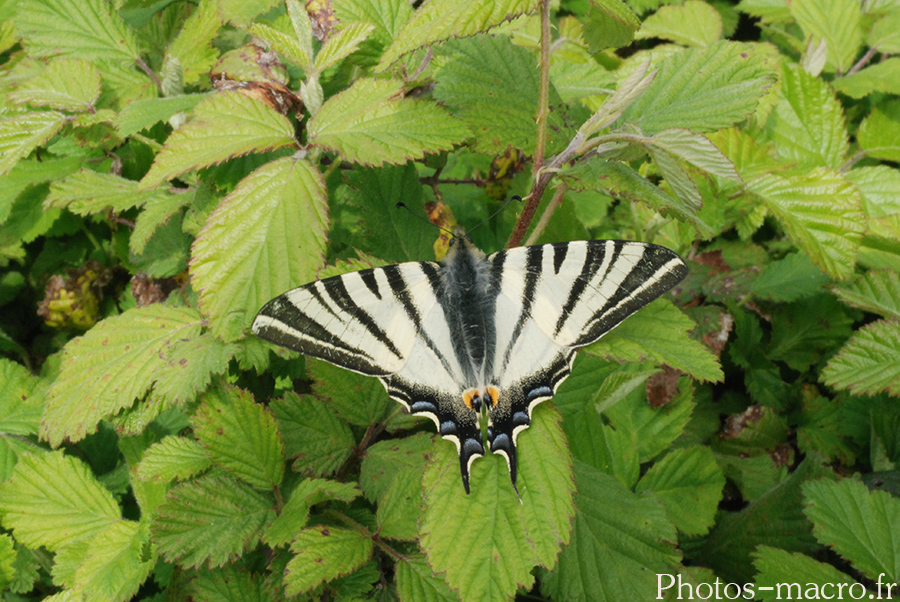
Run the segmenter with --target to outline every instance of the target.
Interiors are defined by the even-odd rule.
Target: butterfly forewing
[[[464,487],[469,492],[468,473],[472,461],[485,453],[478,424],[478,410],[482,402],[489,411],[489,449],[507,458],[514,487],[517,473],[516,438],[530,423],[533,406],[551,397],[570,372],[576,348],[592,343],[633,313],[677,284],[688,272],[683,262],[669,249],[643,243],[616,241],[584,241],[517,248],[484,256],[465,238],[460,238],[443,262],[403,263],[339,276],[297,288],[265,304],[252,326],[259,337],[363,374],[380,377],[389,394],[413,412],[433,419],[441,436],[457,444]]]

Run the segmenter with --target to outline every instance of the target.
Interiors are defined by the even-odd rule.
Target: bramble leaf
[[[254,403],[251,394],[238,388],[230,387],[226,389],[215,388],[207,393],[192,420],[195,435],[206,450],[211,461],[258,489],[271,489],[279,485],[284,475],[283,443],[274,418],[265,407]]]
[[[869,271],[850,284],[840,287],[832,287],[832,291],[840,300],[849,305],[879,314],[887,318],[900,318],[900,273],[888,270]]]
[[[208,561],[210,567],[222,566],[255,546],[265,528],[275,519],[274,502],[242,482],[227,476],[209,476],[177,486],[170,491],[165,501],[158,509],[158,517],[152,529],[152,539],[157,545],[160,553],[171,561],[179,560],[184,567],[195,568]]]
[[[805,505],[804,512],[814,526],[813,533],[821,544],[829,547],[852,563],[854,567],[871,579],[877,578],[879,574],[885,573],[887,582],[897,582],[900,578],[900,534],[892,527],[900,522],[900,502],[886,491],[871,491],[861,482],[851,479],[842,479],[837,481],[823,480],[805,483],[803,487]]]
[[[894,94],[900,94],[900,58],[892,57],[873,64],[856,72],[834,80],[832,84],[835,90],[853,98],[859,99],[875,93]]]
[[[285,456],[293,459],[292,469],[297,473],[323,476],[335,473],[350,456],[356,444],[353,434],[347,424],[322,402],[310,396],[301,397],[293,393],[287,393],[284,398],[270,403],[270,408],[278,421],[279,429],[283,436]]]
[[[120,520],[121,512],[111,493],[98,482],[85,463],[60,451],[21,455],[10,479],[0,484],[0,514],[4,527],[13,531],[17,541],[31,548],[43,546],[53,551],[77,541],[94,537],[104,529]]]
[[[231,158],[254,152],[262,152],[296,144],[293,126],[287,118],[259,100],[236,91],[219,93],[197,104],[194,110],[193,118],[171,134],[164,147],[157,156],[150,170],[141,181],[141,188],[150,188],[190,170],[215,165]]]
[[[214,0],[203,0],[199,4],[192,15],[187,19],[178,35],[169,46],[167,50],[168,55],[178,59],[183,75],[183,84],[187,86],[197,84],[201,79],[206,77],[218,58],[219,51],[210,45],[218,33],[222,23],[218,13],[218,3]]]
[[[14,102],[21,103],[27,102],[34,106],[46,106],[57,109],[79,112],[91,110],[101,91],[101,73],[89,60],[61,58],[52,59],[38,75],[22,83],[7,97]]]
[[[590,4],[582,26],[582,36],[592,55],[596,55],[608,48],[618,48],[629,45],[635,37],[635,33],[641,28],[641,23],[630,6],[620,0],[592,0]]]
[[[327,40],[317,55],[315,61],[315,67],[320,72],[337,64],[346,57],[352,54],[374,29],[374,25],[364,22],[353,22],[346,25]]]
[[[19,160],[29,154],[36,148],[44,144],[60,130],[67,121],[66,115],[53,111],[31,112],[22,114],[0,121],[0,176],[4,176],[9,173]]]
[[[48,195],[44,202],[44,208],[64,208],[78,215],[88,215],[109,210],[120,212],[168,196],[167,192],[158,190],[138,191],[138,181],[129,180],[110,173],[100,173],[87,169],[82,170],[52,184]]]
[[[821,381],[837,389],[848,389],[855,394],[875,394],[885,390],[893,395],[900,395],[900,365],[897,361],[900,353],[900,320],[894,319],[875,322],[860,328],[828,363],[821,373]]]
[[[655,13],[647,17],[643,22],[640,29],[635,37],[639,39],[660,38],[687,46],[708,46],[719,40],[722,36],[722,21],[719,12],[709,3],[696,0],[689,0],[680,5],[668,5],[660,7]]]
[[[321,264],[325,248],[325,237],[329,222],[324,179],[308,161],[285,157],[266,164],[242,180],[236,189],[221,202],[198,235],[192,250],[191,273],[194,286],[200,296],[201,309],[210,317],[210,330],[228,343],[240,338],[260,307],[272,298],[314,278],[316,270]]]
[[[81,593],[83,599],[102,600],[113,602],[124,602],[133,598],[156,564],[156,554],[146,554],[149,547],[149,532],[147,524],[124,520],[120,520],[110,525],[93,538],[83,560],[75,570],[73,591]]]
[[[354,530],[343,528],[320,525],[299,531],[290,549],[297,554],[287,565],[285,579],[285,593],[290,596],[307,591],[324,581],[330,580],[354,570],[369,560],[373,551],[373,541],[367,534]]]
[[[39,378],[33,375],[23,366],[4,358],[0,358],[0,433],[26,437],[37,433],[41,413],[43,409],[44,398],[48,385],[48,380]]]
[[[814,265],[808,256],[802,253],[793,253],[780,260],[774,261],[768,264],[753,281],[750,288],[752,294],[763,299],[779,302],[793,302],[816,294],[822,291],[823,286],[831,280],[818,268]]]
[[[856,137],[861,150],[865,151],[868,156],[891,161],[900,161],[900,103],[895,102],[891,104],[885,104],[875,108],[869,116],[861,124]],[[900,58],[893,60],[900,62]]]
[[[211,462],[200,443],[190,438],[177,436],[168,436],[151,446],[145,453],[137,469],[137,477],[146,480],[155,480],[167,482],[173,479],[185,479],[205,470],[211,466]]]
[[[424,555],[419,553],[402,558],[397,564],[396,573],[397,595],[401,602],[457,602],[460,598],[451,591],[447,583],[433,572]]]
[[[818,45],[819,40],[824,40],[827,47],[827,70],[843,73],[848,71],[855,61],[862,41],[861,10],[860,4],[854,0],[795,0],[789,6],[791,15],[795,18],[806,36],[812,36],[812,45]]]
[[[214,93],[205,93],[203,94],[192,94],[162,98],[157,98],[137,100],[126,105],[116,117],[114,122],[121,136],[128,136],[143,129],[150,127],[160,121],[167,120],[177,113],[193,109],[199,102],[210,97]]]
[[[823,563],[803,554],[790,552],[761,544],[753,554],[753,562],[758,574],[754,577],[757,595],[762,602],[771,602],[790,598],[817,597],[820,590],[823,598],[842,584],[853,585],[856,581],[828,564]],[[812,589],[814,585],[820,587]]]
[[[818,168],[807,174],[788,177],[772,174],[766,175],[747,183],[748,190],[758,195],[783,224],[789,236],[810,256],[812,260],[830,276],[836,279],[847,279],[852,274],[856,260],[856,256],[865,228],[865,217],[861,210],[859,192],[853,185],[836,173],[823,168]]]
[[[169,351],[166,364],[158,368],[155,375],[156,379],[153,392],[154,398],[161,398],[167,404],[183,403],[192,400],[209,385],[213,377],[227,371],[229,362],[236,352],[236,345],[224,343],[208,332],[195,337],[177,341]]]
[[[166,365],[168,352],[178,339],[198,336],[203,318],[195,310],[157,305],[132,309],[120,315],[103,320],[82,337],[71,340],[66,346],[61,372],[50,391],[41,424],[41,435],[53,445],[59,445],[65,438],[76,442],[94,430],[98,422],[133,404],[134,400],[143,396],[157,377],[157,371]]]
[[[383,71],[403,55],[416,49],[455,37],[466,37],[489,29],[520,14],[531,12],[539,3],[535,0],[476,0],[472,2],[462,3],[455,0],[436,0],[429,3],[415,12],[412,18],[395,38],[394,43],[385,51],[375,71]]]
[[[402,98],[402,85],[399,81],[363,78],[356,81],[350,88],[327,100],[309,124],[310,144],[334,150],[349,161],[371,165],[380,165],[384,163],[403,163],[409,160],[422,158],[425,154],[449,149],[469,136],[467,128],[437,105],[423,101]]]

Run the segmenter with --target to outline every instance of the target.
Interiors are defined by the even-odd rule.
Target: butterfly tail
[[[484,447],[479,440],[480,436],[476,439],[475,437],[464,438],[459,448],[460,465],[463,484],[467,495],[470,493],[469,470],[472,462],[476,459],[484,455]]]

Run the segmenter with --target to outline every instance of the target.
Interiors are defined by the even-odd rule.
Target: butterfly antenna
[[[427,218],[417,213],[410,208],[403,202],[396,202],[396,208],[401,209],[399,208],[405,209],[415,217],[423,221],[428,224],[437,228],[447,233],[452,237],[454,236],[453,232],[436,224],[432,222]]]
[[[497,210],[491,215],[475,226],[467,231],[470,233],[485,223],[491,220],[500,213],[505,210],[508,205],[514,200],[523,201],[521,197],[517,195],[513,195]]]

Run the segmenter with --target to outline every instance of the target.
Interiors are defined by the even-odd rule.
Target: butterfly
[[[612,240],[592,240],[514,248],[485,255],[464,234],[451,238],[449,250],[441,262],[409,262],[343,274],[295,288],[268,302],[259,312],[252,325],[253,332],[262,339],[355,372],[378,378],[391,396],[413,414],[431,418],[441,436],[457,445],[464,491],[470,492],[469,473],[473,461],[486,453],[479,420],[482,413],[487,415],[487,449],[506,458],[514,490],[517,476],[516,437],[530,425],[534,406],[552,397],[570,373],[576,349],[594,342],[629,316],[679,283],[688,274],[685,264],[672,250],[652,244]]]

